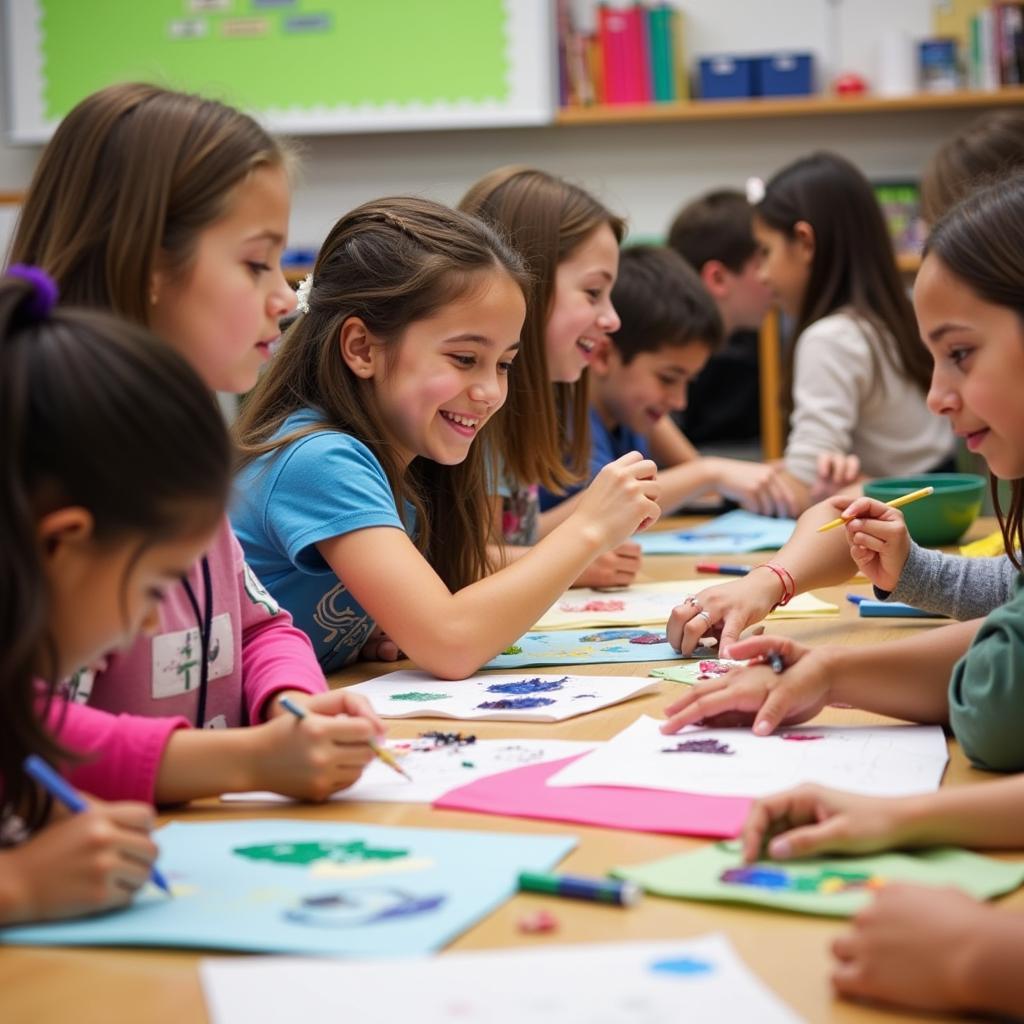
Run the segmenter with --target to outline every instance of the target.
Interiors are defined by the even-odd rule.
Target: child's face
[[[411,324],[390,354],[381,346],[375,346],[369,371],[381,413],[391,428],[394,441],[407,464],[418,455],[448,466],[462,463],[484,424],[507,399],[509,369],[517,352],[526,310],[525,300],[519,286],[506,273],[493,273],[464,298],[445,307],[434,317]]]
[[[771,228],[755,215],[753,222],[753,232],[761,251],[761,261],[758,273],[759,279],[769,291],[784,313],[791,317],[799,316],[809,279],[814,250],[813,241],[802,234],[792,238],[781,231]]]
[[[260,366],[269,358],[271,343],[280,335],[279,319],[295,306],[295,296],[281,273],[280,259],[285,240],[289,214],[289,184],[283,167],[263,167],[252,172],[234,191],[225,216],[200,233],[193,261],[182,281],[158,272],[154,282],[149,326],[185,356],[211,389],[237,393],[245,392],[254,386]]]
[[[996,477],[1013,480],[1024,476],[1024,403],[1020,402],[1024,378],[1024,326],[1013,309],[983,301],[934,255],[927,256],[914,283],[914,305],[922,336],[934,359],[932,381],[927,400],[930,411],[947,417],[957,435],[965,439],[968,449],[981,454]]]
[[[726,294],[719,301],[720,311],[730,333],[735,330],[757,330],[774,300],[773,293],[762,277],[763,257],[760,252],[749,258],[738,274],[725,269]]]
[[[595,347],[606,342],[608,335],[618,329],[620,322],[611,302],[611,290],[618,272],[619,250],[618,243],[610,226],[603,223],[564,261],[557,266],[553,301],[545,332],[545,344],[550,380],[555,383],[571,383],[577,381],[592,358]]]
[[[205,530],[200,536],[165,542],[147,548],[139,555],[140,538],[98,547],[90,537],[75,534],[44,542],[50,598],[49,626],[59,655],[58,678],[63,678],[113,650],[127,648],[140,632],[152,633],[158,626],[158,606],[170,587],[174,587],[209,545],[214,534]],[[45,518],[44,523],[70,510],[63,510]]]
[[[667,413],[686,409],[688,383],[701,371],[711,352],[703,342],[696,341],[682,346],[665,346],[653,352],[638,353],[629,363],[624,363],[614,344],[607,344],[595,360],[592,372],[592,397],[598,412],[609,426],[623,426],[641,435],[647,435]]]

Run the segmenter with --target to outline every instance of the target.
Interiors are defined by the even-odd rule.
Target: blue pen
[[[48,763],[35,754],[26,756],[23,762],[23,770],[55,799],[61,803],[72,813],[81,813],[87,809],[86,803],[73,787],[51,767]],[[155,865],[151,869],[151,879],[154,884],[168,895],[172,895],[168,882]]]

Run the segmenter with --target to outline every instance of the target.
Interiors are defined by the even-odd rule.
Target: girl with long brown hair
[[[502,237],[481,221],[427,200],[399,197],[366,203],[338,220],[320,250],[298,319],[246,405],[236,427],[243,460],[233,521],[249,560],[310,636],[322,666],[329,672],[352,661],[376,625],[419,666],[441,677],[464,678],[524,633],[590,561],[657,516],[655,467],[635,453],[608,467],[572,520],[518,562],[488,577],[487,544],[494,539],[487,510],[486,455],[493,420],[521,366],[517,355],[527,309],[523,263]]]

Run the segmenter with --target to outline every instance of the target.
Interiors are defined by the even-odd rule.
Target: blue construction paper
[[[666,641],[658,643],[631,643],[635,637],[665,636],[664,627],[605,627],[577,630],[533,631],[519,638],[508,650],[516,653],[502,653],[484,665],[484,669],[511,669],[528,666],[539,666],[679,660],[685,657],[706,659],[710,656],[707,649],[699,646],[690,656],[683,656]]]
[[[734,510],[689,530],[681,531],[662,531],[642,534],[635,537],[645,555],[665,554],[688,555],[741,553],[782,547],[789,539],[797,522],[792,519],[765,517],[742,510]]]
[[[576,845],[575,837],[387,827],[320,821],[262,819],[198,824],[173,823],[156,833],[161,852],[159,863],[175,894],[173,900],[149,885],[129,908],[93,918],[0,930],[3,941],[10,944],[163,946],[289,953],[370,956],[423,954],[438,950],[514,894],[520,870],[548,872]],[[302,862],[281,861],[299,843],[321,845],[292,855]]]
[[[858,603],[858,613],[860,617],[896,617],[919,618],[947,618],[948,616],[923,610],[900,602],[887,602],[868,599],[864,599]]]

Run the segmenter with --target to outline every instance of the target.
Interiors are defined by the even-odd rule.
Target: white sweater
[[[863,473],[871,477],[908,475],[929,471],[953,452],[954,438],[949,422],[930,413],[919,388],[898,373],[888,358],[876,350],[872,359],[872,343],[866,332],[871,328],[841,311],[813,323],[796,340],[793,386],[793,410],[784,461],[786,469],[808,485],[816,481],[816,458],[821,451],[858,455]]]

